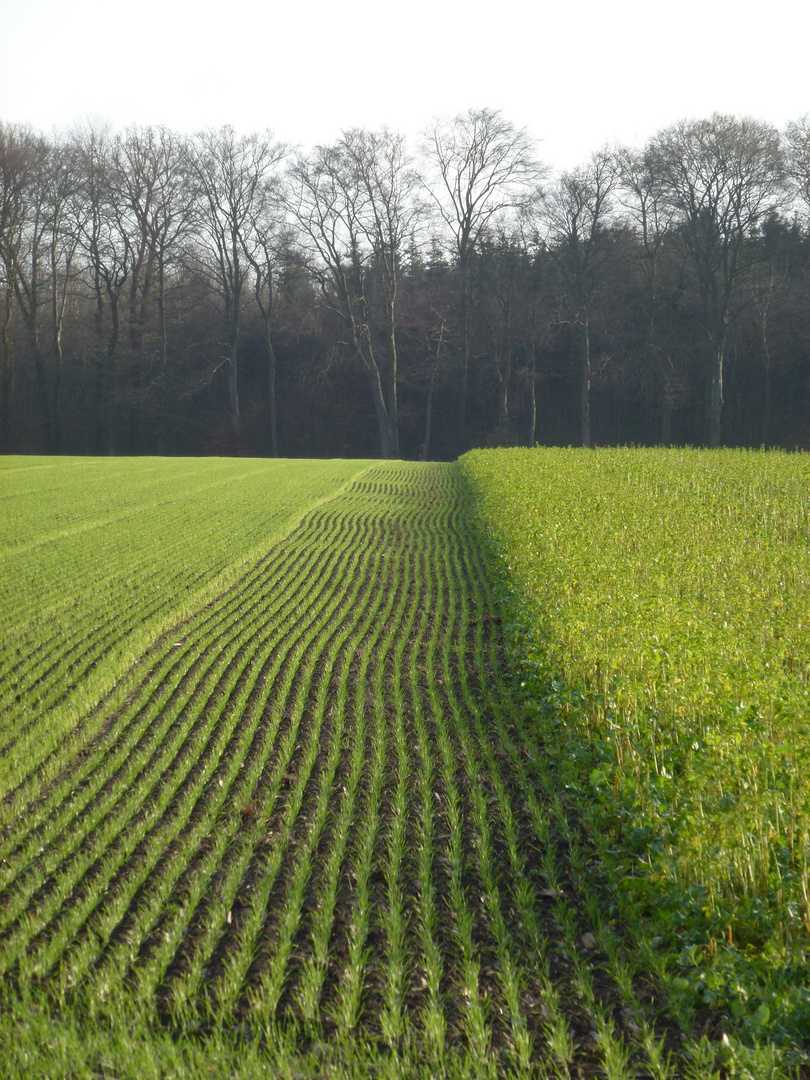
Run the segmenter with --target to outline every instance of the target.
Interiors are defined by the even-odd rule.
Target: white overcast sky
[[[553,168],[574,167],[607,142],[641,143],[659,128],[678,119],[721,111],[752,115],[780,126],[810,111],[810,4],[805,0],[774,0],[767,4],[733,0],[619,0],[545,4],[466,0],[351,0],[285,0],[129,0],[0,0],[0,120],[26,123],[46,133],[92,116],[122,128],[129,124],[164,124],[181,133],[229,123],[241,131],[273,130],[280,139],[306,147],[335,139],[345,127],[386,125],[414,136],[435,116],[451,116],[470,108],[493,107],[538,139],[541,157]]]

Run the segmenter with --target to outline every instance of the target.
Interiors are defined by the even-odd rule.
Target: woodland
[[[271,133],[243,134],[228,126],[185,135],[162,127],[110,128],[90,121],[51,135],[0,122],[0,453],[108,455],[219,455],[452,459],[472,447],[519,445],[684,445],[810,448],[810,116],[779,129],[754,118],[717,114],[664,127],[642,147],[605,146],[578,168],[562,172],[542,160],[542,146],[496,110],[482,109],[432,121],[415,145],[391,130],[348,129],[333,143],[305,152],[279,143]]]

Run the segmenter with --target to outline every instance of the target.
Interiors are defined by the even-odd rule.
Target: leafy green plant
[[[519,688],[540,739],[558,771],[558,788],[575,800],[613,878],[624,914],[644,921],[674,966],[673,1006],[720,1010],[740,1037],[798,1043],[810,1020],[806,1005],[810,910],[808,903],[810,704],[810,466],[804,454],[639,450],[532,450],[472,452],[463,459],[481,520],[499,563],[512,652],[519,666]]]

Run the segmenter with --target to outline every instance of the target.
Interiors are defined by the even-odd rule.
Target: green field
[[[670,957],[675,1002],[687,1024],[701,1007],[724,1016],[727,1029],[793,1046],[810,1044],[810,647],[810,460],[806,455],[739,451],[538,450],[474,453],[463,459],[475,490],[476,506],[497,546],[515,656],[519,656],[525,706],[547,732],[546,749],[561,762],[560,781],[579,789],[578,805],[598,838],[626,917],[642,920]]]
[[[86,734],[88,710],[173,620],[199,608],[267,550],[269,543],[290,529],[311,503],[330,496],[370,463],[348,462],[275,463],[224,459],[180,460],[163,459],[27,458],[4,458],[0,464],[0,558],[4,598],[0,614],[0,747],[5,753],[0,799],[19,782],[20,772],[42,758],[81,721]]]
[[[576,500],[590,468],[560,452],[547,458],[484,454],[457,464],[5,458],[0,465],[4,573],[0,803],[0,1064],[6,1076],[571,1076],[709,1078],[744,1061],[751,1075],[785,1075],[800,1037],[787,1031],[783,1055],[757,997],[724,1042],[709,1003],[699,997],[645,907],[668,863],[644,876],[627,871],[623,836],[611,834],[610,814],[638,812],[609,753],[637,738],[619,734],[618,716],[642,729],[649,701],[620,699],[619,675],[558,626],[611,627],[612,609],[590,601],[567,623],[551,611],[551,597],[594,596],[604,538],[578,563]],[[773,857],[799,903],[803,832]],[[785,520],[786,489],[773,494],[770,515],[804,552],[803,510]],[[776,825],[801,829],[805,792],[796,773]],[[553,663],[580,650],[583,668],[554,668],[557,730],[539,693]],[[605,498],[631,506],[635,465],[623,459]],[[554,533],[554,565],[538,559],[538,515]],[[654,774],[670,761],[662,704]],[[657,791],[647,771],[626,766],[628,782]],[[779,939],[797,955],[803,915]],[[586,680],[599,663],[601,714]],[[529,626],[541,627],[551,651],[541,656]],[[775,753],[764,787],[791,756]],[[787,729],[792,717],[773,707],[767,716]],[[515,561],[505,578],[495,543]],[[731,727],[729,739],[742,762],[747,753]],[[522,657],[522,694],[511,672]],[[625,572],[613,565],[612,596]],[[627,819],[630,831],[655,824]],[[714,491],[711,468],[700,483]]]

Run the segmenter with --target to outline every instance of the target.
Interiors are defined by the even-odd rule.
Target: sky
[[[780,126],[810,112],[810,5],[804,0],[774,0],[767,5],[725,0],[679,0],[678,5],[652,0],[579,1],[572,4],[462,0],[414,0],[397,6],[388,0],[286,0],[137,0],[0,0],[0,120],[27,124],[47,134],[91,118],[121,129],[130,124],[163,124],[181,133],[229,123],[241,132],[272,130],[278,138],[306,149],[335,140],[345,128],[388,126],[415,139],[433,117],[451,117],[471,108],[492,107],[537,139],[540,158],[552,169],[575,168],[608,142],[639,146],[661,128],[680,119],[706,116],[715,111],[754,116]]]

